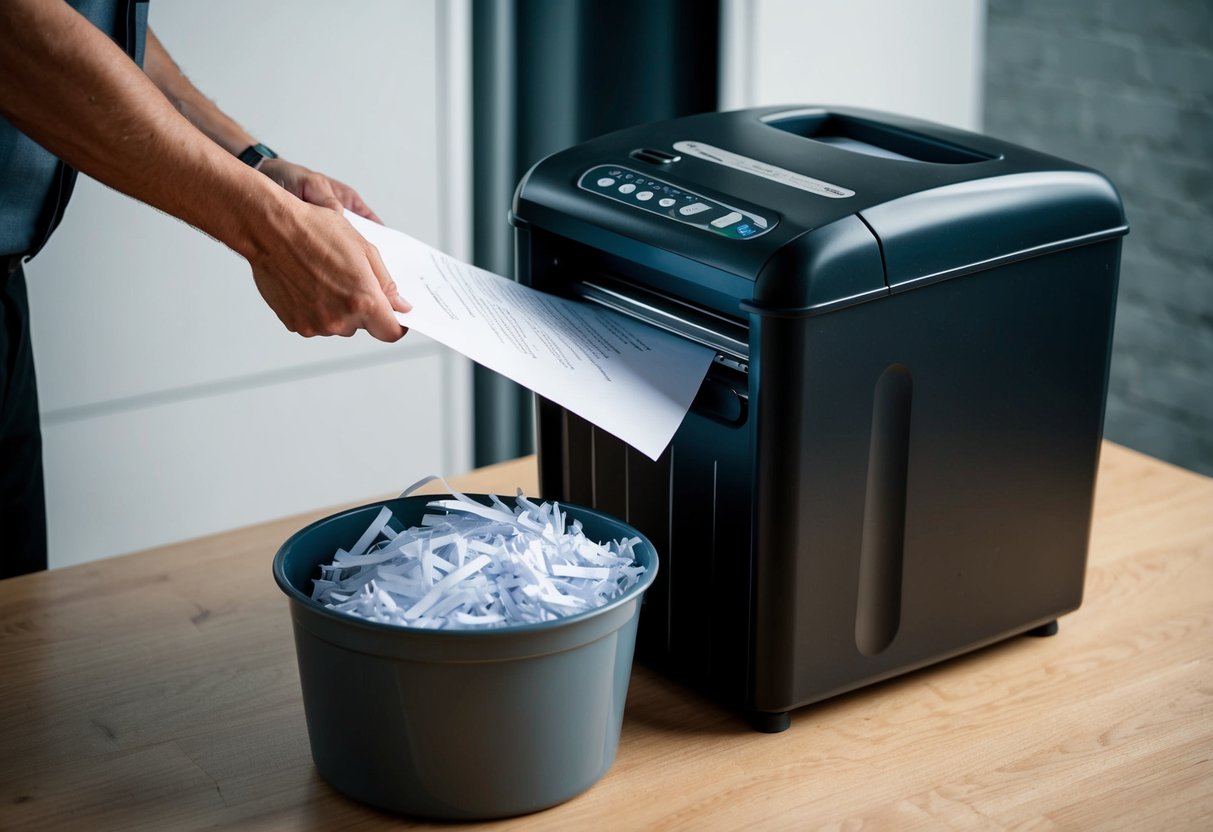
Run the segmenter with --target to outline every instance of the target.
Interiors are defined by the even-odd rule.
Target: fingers
[[[321,176],[317,176],[314,181],[309,181],[305,186],[305,200],[319,206],[334,211],[339,214],[344,213],[344,206],[341,200],[333,191],[327,180]]]
[[[366,247],[367,260],[379,285],[381,292],[366,319],[364,323],[366,330],[374,337],[383,341],[393,342],[399,340],[407,332],[397,320],[392,311],[407,312],[413,307],[399,295],[395,282],[391,278],[376,247],[367,242]]]
[[[305,337],[332,335],[349,336],[361,328],[380,341],[396,342],[407,332],[396,317],[411,310],[411,305],[401,297],[377,249],[365,240],[345,219],[328,211],[330,201],[338,212],[343,208],[334,195],[315,190],[307,192],[312,206],[298,204],[296,233],[284,235],[279,244],[249,260],[259,292],[288,329]]]
[[[349,188],[349,199],[345,206],[350,210],[363,217],[371,220],[381,225],[384,223],[378,216],[362,199],[358,193]]]
[[[334,211],[339,214],[343,213],[345,206],[328,178],[320,174],[308,170],[300,183],[296,196],[306,202]]]
[[[377,248],[367,242],[367,258],[384,295],[388,300],[391,307],[397,312],[406,313],[412,310],[412,305],[399,295],[397,285],[391,277],[381,258]]]
[[[335,192],[348,210],[382,225],[382,221],[360,196],[355,189],[337,180],[330,178],[330,182]]]
[[[380,294],[372,296],[373,302],[368,305],[363,317],[363,326],[371,336],[379,340],[391,343],[399,340],[405,335],[405,330],[396,319],[393,313],[392,308],[385,296]]]
[[[296,164],[275,158],[262,165],[262,171],[303,201],[341,213],[346,209],[381,225],[382,221],[354,189],[338,180]]]
[[[390,304],[395,311],[401,313],[409,313],[412,309],[412,305],[401,296],[395,289],[394,282],[391,287],[391,292],[388,296]]]

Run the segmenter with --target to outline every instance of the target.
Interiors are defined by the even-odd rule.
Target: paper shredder
[[[664,564],[643,610],[637,656],[692,686],[747,712],[760,730],[781,731],[797,707],[1029,631],[1046,635],[1081,602],[1095,478],[1101,442],[1121,243],[1128,229],[1116,189],[1097,171],[993,138],[900,116],[850,109],[786,106],[699,115],[619,131],[554,154],[532,167],[518,186],[513,206],[518,280],[544,291],[584,299],[709,346],[716,358],[673,442],[655,462],[556,404],[536,401],[541,494],[605,510],[640,528],[656,545]]]

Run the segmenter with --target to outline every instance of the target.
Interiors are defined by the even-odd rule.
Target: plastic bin
[[[591,508],[560,504],[570,520],[579,519],[588,537],[601,541],[640,536],[634,553],[645,570],[636,586],[605,606],[555,621],[486,630],[422,630],[377,623],[334,612],[311,600],[311,584],[320,563],[330,561],[336,549],[356,541],[385,503],[405,526],[418,525],[428,502],[441,497],[426,495],[389,500],[339,513],[306,526],[281,545],[272,565],[276,581],[289,598],[311,751],[318,772],[334,787],[353,798],[390,811],[440,819],[483,819],[524,814],[565,802],[593,785],[612,765],[618,744],[642,597],[657,572],[657,556],[650,542],[633,527]]]

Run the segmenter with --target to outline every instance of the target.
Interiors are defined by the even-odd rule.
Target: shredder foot
[[[1027,635],[1035,637],[1048,637],[1056,635],[1059,630],[1059,625],[1056,619],[1028,631]]]
[[[773,713],[753,711],[751,715],[751,721],[754,729],[759,732],[768,733],[780,733],[790,728],[790,712]]]

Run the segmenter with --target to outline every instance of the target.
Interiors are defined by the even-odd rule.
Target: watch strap
[[[254,169],[259,169],[265,160],[278,158],[278,154],[267,146],[261,143],[255,143],[240,153],[237,158]]]

